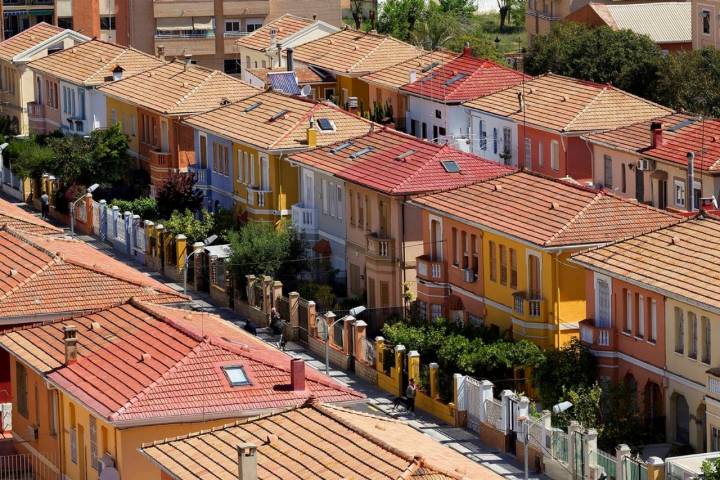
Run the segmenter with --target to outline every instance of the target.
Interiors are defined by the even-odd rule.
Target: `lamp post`
[[[194,255],[201,251],[205,246],[209,246],[211,244],[217,239],[217,235],[212,235],[201,242],[195,242],[192,247],[193,247],[193,251],[185,255],[185,261],[183,267],[183,293],[187,296],[187,283],[188,267],[190,258]]]
[[[345,321],[351,318],[354,318],[358,315],[366,310],[366,307],[362,306],[358,306],[351,309],[348,314],[328,324],[325,316],[330,315],[334,317],[334,313],[330,311],[325,314],[321,319],[325,326],[323,334],[325,345],[325,372],[329,377],[329,330],[337,323],[341,321]]]
[[[87,188],[86,193],[72,203],[71,208],[70,214],[71,220],[71,236],[74,237],[75,235],[74,227],[74,223],[75,209],[78,203],[86,198],[88,194],[92,194],[100,185],[96,183]]]

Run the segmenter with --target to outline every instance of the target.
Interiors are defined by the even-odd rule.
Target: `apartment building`
[[[692,47],[695,49],[701,49],[707,47],[719,48],[720,44],[720,2],[713,0],[691,0],[691,15]]]
[[[588,3],[590,0],[529,0],[526,11],[525,26],[528,37],[528,43],[531,44],[536,36],[548,34],[553,26],[557,24],[565,17],[574,11]]]
[[[681,445],[689,445],[698,452],[717,451],[720,446],[720,355],[716,347],[720,341],[720,322],[717,286],[710,279],[719,275],[717,257],[720,220],[713,211],[703,211],[693,217],[664,228],[573,256],[571,262],[586,268],[586,285],[588,296],[587,320],[581,322],[582,338],[598,358],[602,374],[615,381],[624,381],[638,392],[638,407],[648,417],[666,417],[664,426],[668,440]]]

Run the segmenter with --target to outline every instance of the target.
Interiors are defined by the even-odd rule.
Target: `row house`
[[[429,74],[418,80],[402,86],[399,91],[407,96],[406,131],[416,137],[438,143],[448,143],[464,151],[471,151],[473,139],[470,134],[470,128],[467,111],[462,104],[519,84],[533,78],[507,66],[488,60],[473,57],[471,47],[466,45],[462,54],[432,70]]]
[[[720,180],[717,159],[720,154],[720,121],[715,119],[705,119],[684,114],[673,114],[618,129],[584,136],[593,159],[593,182],[596,187],[606,189],[618,194],[662,209],[687,210],[697,210],[703,197],[718,197],[720,193]],[[688,169],[688,153],[692,153],[692,169]]]
[[[248,82],[247,71],[251,69],[266,69],[285,68],[287,64],[285,58],[287,50],[339,31],[339,28],[319,20],[301,17],[290,14],[285,14],[259,28],[248,35],[237,40],[237,55],[242,65],[238,65],[238,73],[242,72],[242,79]]]
[[[452,188],[489,178],[508,172],[507,168],[446,146],[429,143],[389,128],[384,128],[367,135],[345,142],[290,156],[290,161],[301,165],[303,187],[302,208],[313,216],[322,211],[321,217],[335,214],[340,219],[342,229],[333,233],[318,229],[319,237],[330,242],[337,264],[342,264],[346,273],[348,294],[355,296],[366,295],[368,308],[400,308],[404,306],[406,293],[415,291],[415,258],[422,252],[423,236],[420,227],[421,214],[417,208],[405,203],[414,195]],[[322,196],[319,200],[311,196],[313,191],[319,189]],[[301,222],[301,210],[293,217],[294,223]]]
[[[389,105],[392,110],[395,127],[400,130],[406,131],[406,115],[408,108],[408,95],[400,89],[406,85],[423,79],[439,68],[457,57],[457,53],[442,49],[438,49],[421,55],[363,76],[361,80],[368,84],[368,92],[369,96],[368,107],[373,108],[376,104],[384,107]]]
[[[581,323],[581,339],[598,359],[600,376],[610,381],[623,382],[637,393],[637,408],[647,419],[663,428],[669,441],[682,445],[689,445],[699,452],[720,450],[720,352],[717,347],[720,343],[720,307],[718,286],[711,280],[719,275],[718,240],[720,233],[720,219],[711,213],[701,212],[693,217],[648,233],[573,256],[571,262],[585,269],[585,287],[588,300],[586,318]]]
[[[277,350],[216,316],[148,303],[133,299],[108,308],[73,315],[0,335],[0,347],[11,356],[13,399],[13,432],[18,450],[33,457],[60,478],[79,480],[106,478],[160,480],[163,476],[138,449],[145,443],[220,426],[230,422],[301,406],[313,398],[320,402],[350,404],[364,400],[364,396]]]
[[[185,118],[236,102],[256,94],[260,90],[238,79],[217,71],[191,64],[189,56],[184,62],[178,61],[160,64],[139,74],[125,77],[119,81],[101,87],[98,91],[106,97],[107,124],[121,123],[130,139],[130,151],[139,158],[141,166],[149,172],[151,181],[151,191],[156,191],[172,172],[186,172],[189,166],[195,164],[195,145],[193,129],[182,123]]]
[[[568,182],[528,172],[517,172],[458,189],[415,198],[410,203],[422,210],[423,255],[417,259],[419,313],[426,319],[448,318],[460,323],[494,325],[503,330],[512,330],[513,337],[527,339],[543,347],[559,347],[578,335],[578,323],[585,315],[586,293],[584,287],[584,272],[567,262],[570,255],[594,245],[601,245],[678,221],[678,216]]]
[[[369,132],[372,124],[331,104],[272,92],[263,92],[235,103],[186,119],[184,123],[195,130],[195,160],[193,169],[198,172],[198,188],[205,190],[208,202],[229,208],[233,207],[241,220],[274,221],[290,216],[291,208],[299,200],[299,178],[297,168],[287,161],[289,155],[353,138]]]
[[[388,35],[380,35],[374,32],[362,32],[346,28],[345,29],[299,46],[294,49],[294,57],[297,62],[317,69],[320,73],[330,74],[336,81],[334,93],[327,92],[326,98],[331,95],[337,105],[343,107],[363,112],[372,109],[369,94],[369,85],[361,78],[369,74],[417,57],[425,53],[416,47],[396,39]]]
[[[524,168],[557,178],[570,177],[578,181],[590,180],[592,176],[591,154],[582,138],[584,134],[618,128],[673,113],[668,109],[605,84],[599,84],[552,74],[547,74],[466,103],[470,120],[470,130],[472,141],[471,152],[502,163]]]
[[[87,135],[94,130],[107,126],[105,96],[97,90],[99,86],[119,80],[125,75],[132,75],[165,63],[157,58],[134,49],[98,40],[92,40],[41,58],[30,63],[29,68],[35,73],[35,105],[31,111],[30,120],[34,133],[49,133],[58,130],[70,134]]]

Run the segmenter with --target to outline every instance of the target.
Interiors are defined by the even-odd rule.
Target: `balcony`
[[[292,206],[292,222],[296,231],[305,234],[305,235],[316,234],[318,230],[317,209],[305,207],[301,202]]]
[[[544,299],[534,298],[529,298],[527,292],[515,292],[513,295],[513,315],[519,319],[533,322],[544,321],[546,314],[545,303]]]
[[[379,260],[392,261],[394,258],[394,240],[383,235],[375,233],[371,233],[366,236],[367,244],[367,253],[369,257]]]
[[[442,260],[432,260],[430,255],[425,255],[417,257],[416,262],[417,276],[421,279],[434,282],[445,283],[447,282],[447,272],[445,264]]]
[[[196,176],[196,187],[204,187],[210,185],[210,173],[209,169],[203,168],[193,165],[189,166],[189,171],[193,172]]]
[[[46,129],[45,112],[45,106],[41,104],[34,102],[28,102],[28,112],[29,126],[32,132],[45,133]]]
[[[247,202],[248,206],[267,207],[267,197],[272,192],[261,187],[249,186],[248,184],[247,189]]]
[[[709,394],[715,398],[720,400],[720,368],[714,368],[707,371],[707,383],[706,387]]]
[[[162,170],[166,170],[170,167],[171,159],[171,154],[168,152],[164,152],[156,150],[151,150],[149,153],[149,160],[151,168]]]
[[[611,328],[601,328],[595,326],[595,320],[591,319],[587,319],[580,322],[580,336],[581,342],[592,348],[600,350],[610,350],[614,349],[614,330]]]
[[[163,45],[165,57],[182,57],[186,52],[194,56],[209,55],[214,55],[216,51],[215,32],[213,31],[199,33],[195,32],[156,32],[155,39],[155,43],[156,47]]]

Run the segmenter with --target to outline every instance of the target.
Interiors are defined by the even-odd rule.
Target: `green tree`
[[[559,402],[565,391],[576,390],[580,387],[587,387],[593,385],[596,379],[596,358],[576,338],[567,345],[558,349],[550,349],[545,351],[545,360],[535,368],[533,378],[535,385],[538,389],[542,403],[548,409]]]
[[[700,50],[693,50],[681,52],[665,57],[662,62],[656,84],[652,90],[652,99],[680,111],[690,111],[713,117],[720,117],[720,51],[713,48],[707,48]]]
[[[114,184],[122,181],[127,175],[130,164],[130,157],[128,153],[128,138],[122,131],[119,123],[105,129],[97,129],[91,132],[89,139],[86,139],[90,149],[90,160],[86,171],[82,173],[84,178],[77,179],[86,184],[98,183],[105,184]]]
[[[159,216],[167,219],[175,211],[181,211],[189,210],[193,212],[197,211],[202,204],[203,198],[202,192],[194,188],[196,177],[194,173],[172,173],[158,190],[156,195],[158,212]]]
[[[461,16],[469,16],[474,14],[476,10],[475,0],[439,0],[439,4],[440,8],[443,12],[450,13]]]
[[[432,3],[421,17],[415,22],[409,39],[415,44],[427,50],[433,50],[443,47],[448,47],[453,38],[464,33],[466,26],[460,19],[459,15],[453,12],[444,12],[439,5]]]
[[[38,178],[44,173],[49,172],[54,164],[55,154],[51,148],[41,144],[33,137],[25,139],[14,139],[10,141],[7,149],[4,153],[10,160],[13,174],[23,178]]]
[[[415,27],[416,22],[421,19],[427,8],[424,0],[386,0],[382,5],[382,9],[379,15],[377,23],[378,32],[387,34],[404,41],[409,41],[411,38],[411,34]]]
[[[131,211],[134,214],[139,215],[142,219],[155,221],[159,218],[156,199],[151,197],[142,197],[132,200],[113,199],[109,205],[118,206],[121,212]]]
[[[229,241],[232,251],[231,263],[234,277],[242,283],[246,274],[263,275],[269,275],[276,278],[284,262],[289,259],[294,232],[284,221],[277,228],[270,223],[250,222],[243,226],[236,232],[229,232]]]
[[[182,234],[187,237],[187,244],[191,245],[196,242],[201,242],[214,233],[215,227],[214,215],[205,210],[202,211],[198,219],[190,210],[186,210],[182,213],[176,210],[171,215],[169,219],[162,221],[163,225],[167,231],[175,235]]]
[[[571,408],[555,416],[555,424],[562,427],[566,427],[571,420],[577,420],[584,428],[593,428],[597,429],[600,435],[602,429],[601,420],[601,408],[602,388],[597,384],[591,385],[579,385],[573,388],[564,389],[561,401],[568,401],[572,403]]]
[[[720,458],[714,458],[716,459],[705,460],[701,467],[703,475],[704,480],[720,480]]]

